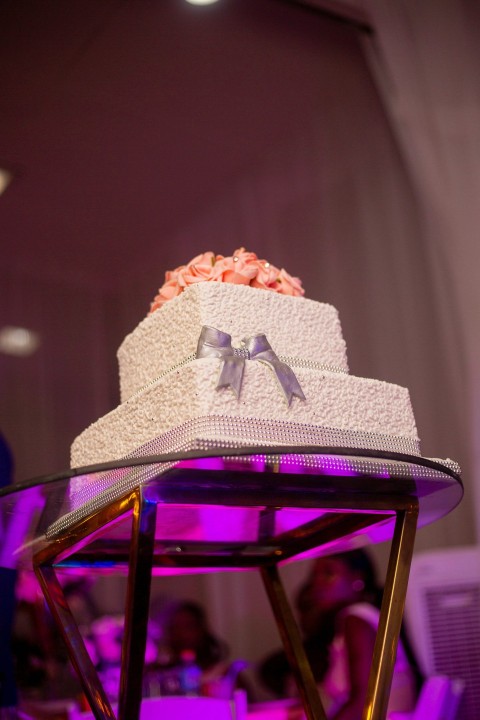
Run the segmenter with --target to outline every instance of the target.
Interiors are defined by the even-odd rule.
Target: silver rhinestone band
[[[47,540],[58,536],[80,520],[113,502],[144,483],[174,467],[174,462],[164,462],[130,468],[122,468],[94,475],[73,477],[71,481],[71,510],[50,526],[46,533]],[[260,452],[254,459],[263,459],[265,463],[278,463],[284,467],[291,467],[294,473],[296,468],[308,468],[326,473],[354,474],[385,478],[392,476],[403,478],[414,478],[415,473],[426,479],[443,479],[445,475],[441,471],[425,466],[415,466],[403,461],[347,456],[295,454],[291,435],[289,440],[270,440],[269,445],[292,444],[292,453],[266,456]],[[192,420],[147,443],[128,456],[132,458],[174,452],[185,452],[197,450],[215,450],[231,462],[244,462],[246,458],[227,454],[229,450],[256,444],[251,437],[236,438],[226,437],[213,439],[204,436],[208,430],[218,432],[226,429],[224,421],[232,419],[219,416]],[[449,459],[434,461],[459,474],[460,469],[457,463]],[[319,445],[326,443],[312,443],[312,434],[309,443],[305,441],[306,434],[294,436],[301,439],[296,445],[314,444]],[[260,421],[263,426],[282,425],[278,422]],[[262,438],[258,446],[263,447],[267,444]],[[198,433],[198,437],[191,437],[194,432]],[[314,428],[318,431],[329,429]]]
[[[335,365],[323,364],[312,360],[290,356],[278,355],[279,360],[294,368],[302,368],[348,375],[348,370]],[[193,362],[197,359],[196,354],[192,354],[177,363],[163,372],[152,380],[147,383],[129,397],[126,402],[142,394],[148,388],[154,385],[167,375]],[[235,355],[249,359],[250,354],[247,348],[240,347],[233,349]]]
[[[290,356],[279,356],[279,359],[291,367],[297,367],[317,370],[343,374],[349,374],[347,369],[338,366],[320,363],[312,360]]]

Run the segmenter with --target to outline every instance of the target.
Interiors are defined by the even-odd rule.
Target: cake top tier
[[[123,402],[164,373],[194,358],[202,327],[209,326],[232,336],[232,346],[239,347],[244,339],[264,333],[277,356],[296,359],[348,372],[346,349],[337,312],[333,306],[300,297],[288,296],[247,286],[215,282],[200,282],[188,287],[180,294],[149,315],[125,339],[118,352],[121,398]]]

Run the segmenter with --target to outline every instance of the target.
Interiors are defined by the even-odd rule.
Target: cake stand
[[[0,515],[3,540],[0,562],[4,567],[33,567],[55,621],[61,633],[96,720],[139,720],[151,579],[155,575],[210,570],[257,570],[261,575],[300,694],[308,720],[325,720],[325,715],[286,592],[281,581],[279,566],[296,560],[349,549],[365,544],[391,540],[391,547],[363,720],[385,719],[415,537],[416,527],[434,522],[452,510],[462,499],[463,489],[456,464],[397,454],[311,446],[275,448],[218,448],[119,461],[74,470],[17,484],[0,492]],[[56,576],[56,569],[81,567],[93,572],[126,573],[128,577],[118,712],[115,716]]]

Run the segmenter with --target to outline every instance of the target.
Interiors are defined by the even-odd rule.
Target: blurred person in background
[[[0,718],[4,719],[11,718],[16,718],[17,694],[12,647],[12,634],[15,599],[16,570],[6,567],[0,567],[0,699]],[[13,481],[13,459],[11,451],[4,437],[0,433],[0,487],[5,487]],[[0,515],[0,542],[3,542],[4,523],[8,520]]]
[[[175,694],[182,691],[181,684],[177,687],[175,680],[175,673],[177,669],[181,672],[186,662],[198,668],[198,694],[227,698],[231,697],[235,689],[240,688],[249,691],[245,680],[240,673],[246,666],[245,661],[238,660],[231,662],[229,658],[229,649],[225,642],[217,637],[211,629],[205,609],[198,603],[191,601],[182,601],[168,606],[156,620],[160,628],[157,657],[155,662],[148,667],[148,674],[151,680],[156,677],[160,679],[159,694]]]
[[[297,596],[297,608],[300,626],[304,635],[304,646],[329,720],[361,720],[378,624],[381,593],[377,585],[375,569],[367,553],[363,549],[319,558],[314,563],[310,573]],[[408,645],[401,639],[398,646],[388,712],[408,712],[414,709],[418,692],[417,668]],[[278,697],[294,697],[297,692],[285,653],[281,651],[268,657],[260,664],[259,673],[263,684]],[[300,709],[297,717],[303,717]]]

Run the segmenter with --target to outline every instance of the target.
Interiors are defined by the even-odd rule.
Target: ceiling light
[[[27,356],[32,354],[36,351],[40,344],[40,338],[39,334],[26,328],[11,326],[4,326],[0,331],[0,352],[10,355],[19,356]]]
[[[219,0],[186,0],[189,4],[196,5],[209,5],[214,3],[218,1]]]
[[[13,177],[11,173],[7,170],[2,168],[0,168],[0,195],[5,191],[7,187],[10,183]]]

